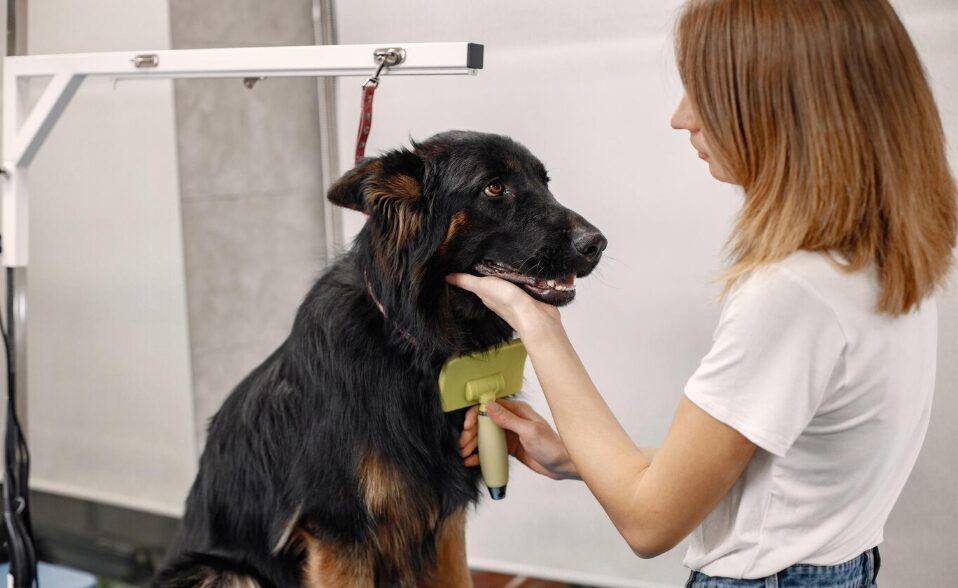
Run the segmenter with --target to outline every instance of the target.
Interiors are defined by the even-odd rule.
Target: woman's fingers
[[[495,401],[512,412],[526,419],[544,423],[548,422],[527,403],[523,401],[517,400],[498,399]]]
[[[474,467],[480,465],[480,458],[478,454],[474,454],[467,457],[463,459],[464,466],[469,467]]]
[[[447,282],[455,286],[476,294],[485,305],[511,324],[517,319],[516,313],[529,302],[534,300],[516,285],[500,278],[488,276],[484,277],[479,277],[468,274],[459,273],[446,276]]]
[[[476,428],[479,408],[477,404],[468,409],[464,417],[463,430],[472,429]]]
[[[479,433],[479,429],[476,425],[479,414],[479,406],[474,406],[466,411],[466,415],[462,423],[462,433],[459,434],[459,453],[463,455],[469,455],[473,450],[465,451],[470,445],[475,447],[476,437]]]
[[[477,446],[478,441],[477,437],[473,437],[473,438],[460,447],[460,456],[465,457],[469,455],[474,452]]]
[[[477,429],[473,429],[469,431],[464,430],[459,440],[459,444],[460,454],[464,456],[472,452],[475,448],[477,444],[478,438]]]
[[[446,275],[446,281],[450,284],[473,293],[479,297],[485,306],[497,314],[512,326],[521,335],[540,323],[556,323],[560,321],[560,315],[557,307],[535,300],[524,290],[515,284],[497,277],[491,276],[478,277],[470,274],[459,273]]]
[[[502,428],[514,432],[521,437],[528,435],[532,432],[533,423],[526,419],[514,413],[496,401],[487,404],[487,412],[489,417],[498,425]]]
[[[481,286],[481,278],[465,273],[456,273],[447,275],[446,282],[455,286],[475,293]]]

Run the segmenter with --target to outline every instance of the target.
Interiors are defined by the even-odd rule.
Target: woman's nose
[[[697,122],[687,94],[683,93],[683,95],[671,118],[671,128],[678,130],[688,130],[694,133],[697,129]]]

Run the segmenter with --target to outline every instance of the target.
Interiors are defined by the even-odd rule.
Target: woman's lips
[[[692,147],[697,153],[698,157],[703,160],[708,161],[709,155],[704,151],[697,146],[694,141],[690,141]]]

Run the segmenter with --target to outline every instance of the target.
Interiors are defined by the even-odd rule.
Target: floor
[[[474,571],[472,575],[474,583],[474,588],[595,588],[592,587],[538,579],[480,571]],[[101,579],[97,588],[135,588],[126,584],[118,583]]]
[[[576,584],[568,584],[559,582],[481,571],[473,571],[472,576],[474,583],[474,588],[595,588]],[[101,580],[98,588],[135,588],[125,584],[115,583]]]
[[[500,574],[491,572],[479,571],[473,571],[472,577],[474,582],[474,588],[591,588],[586,586],[569,584],[565,583],[526,577]]]

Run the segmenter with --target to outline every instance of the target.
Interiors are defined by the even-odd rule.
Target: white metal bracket
[[[28,202],[27,172],[33,158],[84,79],[90,76],[117,78],[254,78],[310,76],[367,76],[377,68],[375,53],[391,47],[403,48],[406,56],[403,62],[386,70],[384,75],[450,75],[471,74],[482,68],[483,45],[462,42],[364,45],[341,45],[148,51],[17,56],[4,58],[3,87],[3,124],[2,147],[3,159],[2,232],[3,240],[2,265],[8,267],[25,267],[28,263]],[[51,77],[50,82],[31,111],[27,113],[27,81],[40,77]]]

